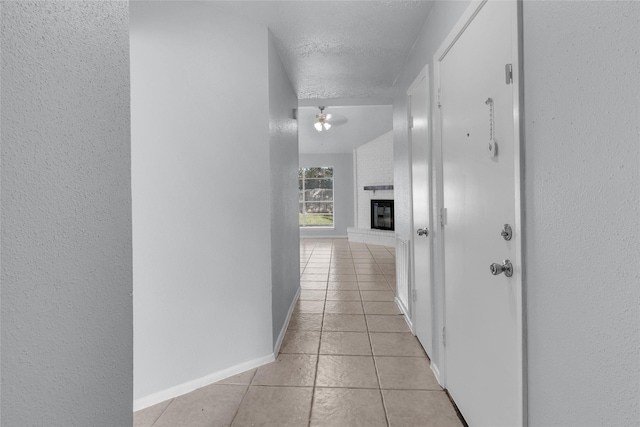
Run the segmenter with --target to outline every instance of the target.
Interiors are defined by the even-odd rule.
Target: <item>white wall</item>
[[[347,227],[352,227],[354,220],[353,165],[353,155],[344,153],[330,154],[301,154],[299,156],[299,163],[300,167],[316,167],[329,166],[334,168],[334,229],[300,228],[300,237],[347,237]]]
[[[272,319],[274,344],[284,334],[288,315],[298,291],[300,271],[299,266],[298,187],[298,135],[297,122],[293,118],[293,111],[297,106],[297,97],[289,80],[275,46],[273,36],[269,33],[268,58],[269,64],[270,153],[271,185],[271,248],[272,270]]]
[[[637,426],[640,413],[640,150],[640,2],[524,2],[525,124],[526,281],[528,314],[529,417],[531,426]]]
[[[431,77],[429,93],[433,94],[433,56],[454,25],[469,5],[469,1],[456,1],[450,2],[436,1],[406,63],[394,87],[394,132],[393,136],[394,142],[393,156],[394,160],[395,232],[406,239],[413,238],[414,233],[411,227],[412,206],[411,195],[411,149],[408,136],[407,109],[407,90],[428,63]],[[433,343],[433,354],[429,355],[433,364],[437,366],[441,365],[441,349],[438,341]],[[440,331],[443,327],[438,321],[440,314],[438,304],[434,304],[434,331]],[[431,237],[436,241],[440,238],[440,229],[431,230]],[[443,301],[437,286],[434,301]],[[431,103],[431,112],[435,111],[436,105],[435,100],[432,96]],[[438,182],[433,178],[434,187]],[[429,131],[433,132],[433,126]],[[435,196],[435,187],[433,191]]]
[[[132,424],[132,302],[129,81],[128,3],[122,2],[2,2],[1,134],[1,252],[2,426],[123,426]]]
[[[268,35],[266,27],[250,24],[216,8],[209,2],[132,2],[131,7],[132,162],[134,274],[134,395],[138,408],[189,390],[193,384],[202,385],[239,366],[246,367],[264,362],[273,351],[271,285],[271,178],[269,132],[269,90]]]
[[[381,199],[394,200],[394,190],[376,190],[375,194],[370,190],[364,190],[364,186],[379,185],[394,185],[393,136],[393,131],[384,134],[354,150],[355,164],[355,186],[357,217],[355,227],[361,229],[371,229],[371,214],[370,201],[374,199]]]

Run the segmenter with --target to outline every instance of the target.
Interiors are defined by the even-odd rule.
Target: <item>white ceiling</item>
[[[279,54],[299,99],[298,121],[299,127],[299,153],[351,153],[353,149],[376,138],[392,129],[392,112],[393,86],[433,5],[433,0],[412,1],[400,0],[370,1],[354,0],[333,1],[326,0],[286,1],[214,1],[217,7],[239,15],[252,22],[267,26],[273,34]],[[313,126],[319,105],[328,105],[326,113],[338,113],[349,118],[348,124],[332,127],[329,131],[318,133]]]
[[[392,100],[392,87],[432,7],[432,1],[413,1],[397,0],[375,1],[327,1],[323,0],[307,1],[215,1],[218,7],[241,15],[251,21],[266,25],[275,37],[278,51],[300,100],[346,98]]]
[[[299,152],[304,154],[339,153],[351,153],[353,149],[370,141],[387,132],[392,131],[392,105],[370,105],[368,106],[347,106],[327,107],[324,113],[336,113],[348,118],[348,122],[339,126],[332,126],[329,131],[317,132],[313,126],[316,120],[316,115],[320,113],[318,107],[300,107],[298,111],[299,145]]]

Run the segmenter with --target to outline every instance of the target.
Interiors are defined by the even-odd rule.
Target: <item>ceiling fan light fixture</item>
[[[318,132],[322,132],[324,130],[328,130],[332,127],[331,126],[327,121],[330,116],[331,115],[324,114],[323,110],[326,107],[323,106],[319,107],[320,111],[320,114],[316,115],[317,122],[313,124],[315,128]]]

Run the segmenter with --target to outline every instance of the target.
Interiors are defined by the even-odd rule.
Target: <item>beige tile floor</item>
[[[427,356],[418,341],[410,332],[394,301],[395,287],[395,258],[393,248],[349,242],[345,239],[301,239],[301,292],[276,361],[135,413],[134,427],[190,426],[275,426],[333,427],[378,426],[462,426],[453,405],[432,374]]]

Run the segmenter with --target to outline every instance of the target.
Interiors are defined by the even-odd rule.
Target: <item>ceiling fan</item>
[[[319,106],[320,114],[316,115],[316,121],[314,124],[315,129],[319,132],[321,132],[324,130],[329,130],[333,126],[338,126],[344,124],[349,120],[347,118],[341,115],[333,113],[324,113],[325,106]]]

